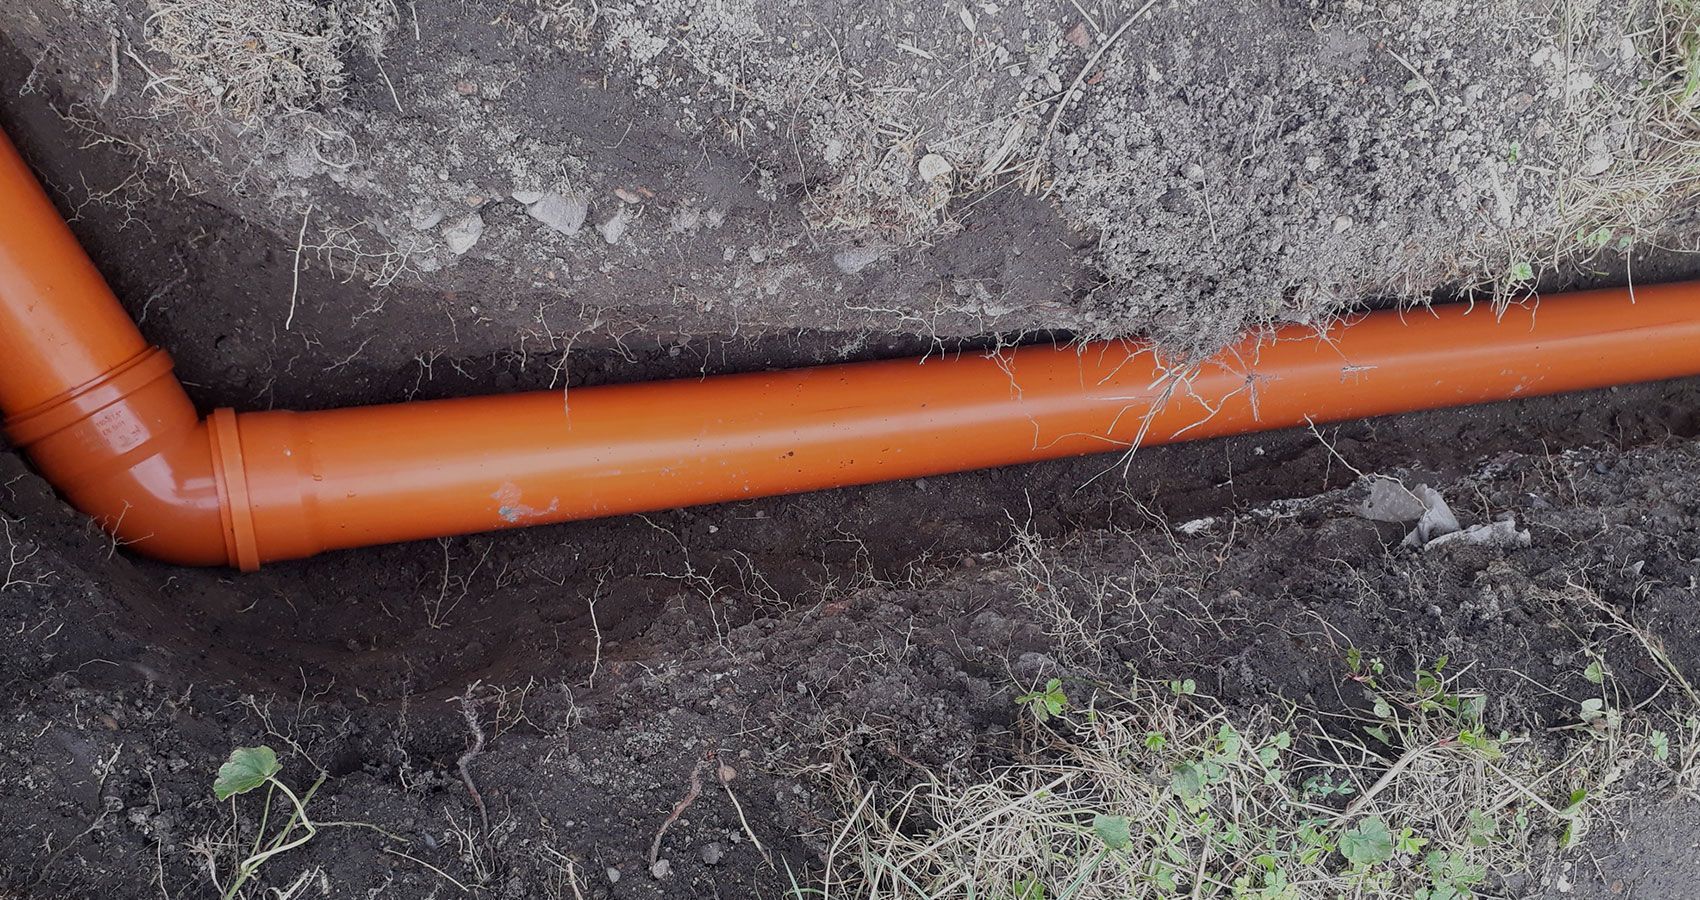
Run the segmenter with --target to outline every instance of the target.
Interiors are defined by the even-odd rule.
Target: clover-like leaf
[[[241,747],[234,749],[229,758],[220,768],[213,785],[213,792],[218,800],[223,801],[234,795],[248,792],[260,786],[282,769],[273,748],[263,745],[256,747]]]
[[[1339,850],[1350,863],[1366,866],[1387,861],[1393,857],[1395,848],[1394,839],[1385,821],[1377,816],[1365,819],[1340,835]]]

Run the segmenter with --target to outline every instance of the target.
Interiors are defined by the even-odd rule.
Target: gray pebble
[[[631,219],[623,207],[607,220],[596,227],[607,244],[616,245],[626,233]]]
[[[562,195],[552,191],[543,194],[526,210],[529,216],[556,231],[569,235],[577,234],[581,230],[588,215],[588,200],[581,195]]]
[[[480,215],[474,213],[456,221],[443,229],[442,236],[450,251],[458,255],[466,253],[480,238],[484,229],[484,223]]]

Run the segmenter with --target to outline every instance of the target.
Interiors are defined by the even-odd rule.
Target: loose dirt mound
[[[556,352],[586,329],[736,334],[801,328],[953,336],[1042,329],[1156,333],[1183,350],[1215,347],[1254,321],[1317,321],[1369,296],[1423,299],[1444,284],[1486,282],[1511,291],[1569,252],[1593,253],[1636,237],[1685,197],[1685,171],[1655,164],[1683,131],[1694,97],[1681,91],[1691,19],[1657,4],[1622,2],[1220,4],[886,3],[501,3],[212,4],[195,0],[23,2],[4,26],[24,90],[44,95],[84,142],[111,142],[132,160],[94,181],[66,172],[54,181],[70,203],[139,204],[152,194],[193,195],[269,232],[308,267],[330,267],[381,287],[430,289],[336,304],[310,294],[263,322],[329,345],[388,335],[363,351],[385,365],[431,350],[472,355],[526,345]],[[466,323],[446,337],[428,321]]]

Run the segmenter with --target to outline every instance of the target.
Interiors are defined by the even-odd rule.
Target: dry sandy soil
[[[216,802],[210,783],[234,746],[272,745],[296,790],[326,776],[310,807],[325,827],[243,887],[250,897],[922,897],[972,870],[985,897],[1068,897],[1069,875],[952,857],[941,836],[956,810],[995,811],[995,779],[1067,766],[1113,722],[1189,721],[1290,733],[1301,771],[1352,782],[1355,794],[1294,790],[1323,815],[1359,819],[1365,792],[1429,842],[1358,872],[1336,845],[1306,871],[1332,882],[1253,896],[1684,896],[1697,872],[1700,644],[1700,384],[1692,380],[1142,451],[1126,462],[1092,459],[324,556],[247,575],[162,567],[114,548],[10,452],[0,453],[0,835],[0,896],[215,896],[256,836],[259,797]],[[319,408],[978,348],[1038,336],[1151,333],[1179,352],[1202,352],[1261,322],[1321,322],[1347,307],[1694,275],[1685,193],[1695,16],[1679,4],[1595,2],[950,3],[180,0],[16,0],[0,14],[0,117],[150,339],[169,349],[198,404]],[[1408,524],[1372,521],[1359,505],[1384,480],[1437,486],[1467,527],[1513,519],[1527,542],[1403,547]],[[1409,698],[1444,655],[1443,698],[1469,697],[1492,751],[1460,746],[1452,712],[1411,701],[1415,732],[1369,747],[1362,726],[1390,729],[1373,697]],[[1184,769],[1149,746],[1124,757],[1135,786]],[[1435,874],[1437,847],[1484,868],[1479,882]],[[1038,717],[1028,693],[1057,678],[1063,715]],[[1107,810],[1138,791],[1094,774]],[[972,804],[902,804],[916,786]],[[1027,820],[1006,831],[1074,841]],[[1134,895],[1097,882],[1076,897]],[[1413,737],[1450,725],[1432,753]]]

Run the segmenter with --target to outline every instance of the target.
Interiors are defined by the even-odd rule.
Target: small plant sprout
[[[323,772],[303,796],[299,796],[277,777],[283,768],[273,749],[263,745],[256,747],[238,747],[220,768],[213,784],[213,793],[219,801],[231,800],[234,815],[236,795],[249,793],[264,785],[266,790],[260,821],[247,855],[238,862],[230,883],[220,892],[223,900],[233,898],[267,861],[276,856],[301,846],[313,838],[319,826],[308,817],[307,805],[326,778]],[[267,828],[273,797],[280,791],[293,807],[289,818],[275,833],[267,837]]]
[[[857,791],[858,814],[843,833],[853,862],[828,874],[830,886],[865,886],[859,897],[952,900],[1167,900],[1177,897],[1232,897],[1244,900],[1351,897],[1379,900],[1469,900],[1494,879],[1531,869],[1535,833],[1573,824],[1599,800],[1584,790],[1567,803],[1550,765],[1530,742],[1487,730],[1483,695],[1463,689],[1461,668],[1437,658],[1408,677],[1392,675],[1382,663],[1356,651],[1348,656],[1346,685],[1365,691],[1364,703],[1339,714],[1294,707],[1244,711],[1224,706],[1185,681],[1134,679],[1125,693],[1100,687],[1088,716],[1069,714],[1058,682],[1018,698],[1024,707],[1051,721],[1022,760],[972,782],[927,781],[882,810]]]
[[[1016,698],[1016,703],[1028,708],[1036,721],[1043,723],[1052,718],[1060,716],[1068,708],[1068,699],[1059,678],[1050,678],[1042,690],[1035,690]]]
[[[1386,822],[1379,817],[1370,817],[1361,821],[1341,834],[1338,844],[1338,849],[1348,862],[1355,866],[1363,868],[1392,860],[1395,850],[1395,840]]]

